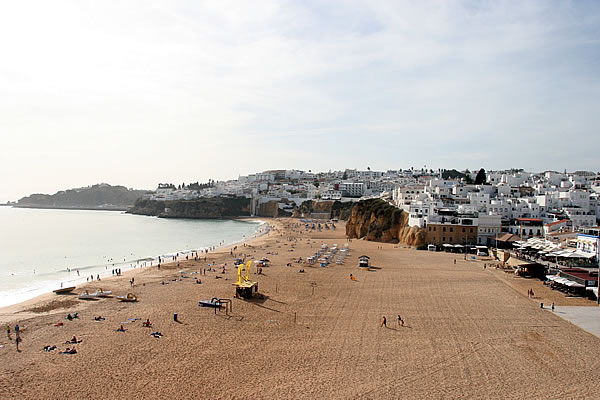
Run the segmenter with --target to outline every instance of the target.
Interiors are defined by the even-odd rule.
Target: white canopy
[[[590,253],[585,253],[578,250],[569,255],[568,257],[573,258],[593,258],[594,256],[594,254]]]
[[[568,280],[565,284],[566,286],[573,287],[583,287],[585,286],[581,284],[573,281]]]

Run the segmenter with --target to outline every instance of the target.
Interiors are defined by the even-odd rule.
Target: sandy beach
[[[135,287],[130,288],[130,275],[102,280],[101,287],[118,295],[134,292],[140,301],[125,304],[114,298],[82,301],[73,296],[46,295],[24,304],[0,310],[2,321],[22,325],[21,353],[16,351],[14,331],[9,341],[3,324],[0,341],[0,398],[209,398],[213,399],[272,398],[391,398],[424,399],[470,398],[523,399],[556,398],[600,398],[598,378],[600,339],[540,307],[540,303],[577,306],[594,304],[581,299],[569,299],[546,288],[538,281],[519,278],[494,268],[483,268],[484,261],[467,261],[452,254],[427,252],[390,244],[353,240],[345,264],[322,267],[294,262],[312,255],[321,245],[346,244],[344,224],[319,232],[303,232],[297,219],[268,220],[273,227],[270,233],[238,247],[231,256],[231,247],[220,249],[204,258],[135,271]],[[234,298],[237,271],[233,266],[234,257],[244,254],[255,259],[267,257],[272,261],[262,274],[251,273],[265,298],[248,301]],[[233,310],[228,314],[197,306],[199,299],[231,298]],[[358,269],[358,255],[370,255],[373,270]],[[80,317],[69,322],[64,316],[77,311]],[[74,335],[83,342],[75,345],[65,344]],[[60,349],[45,353],[42,347],[55,344]],[[77,349],[77,354],[59,354],[68,347]],[[152,329],[141,326],[147,318],[153,323]],[[526,295],[529,287],[536,291],[533,300]],[[397,323],[397,314],[405,321],[404,327]],[[381,327],[382,317],[387,316],[387,327]],[[89,283],[86,288],[97,289],[98,283]],[[211,267],[213,271],[191,274]],[[162,338],[149,335],[158,330]],[[226,263],[225,273],[217,266]],[[116,331],[123,324],[125,332]]]

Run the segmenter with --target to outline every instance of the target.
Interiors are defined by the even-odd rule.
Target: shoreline
[[[111,282],[116,279],[122,278],[125,276],[136,276],[146,271],[150,271],[157,268],[157,264],[141,266],[144,262],[145,264],[158,262],[158,257],[171,257],[179,253],[181,258],[194,252],[198,253],[201,248],[190,250],[177,250],[159,255],[146,257],[134,260],[130,260],[115,264],[114,268],[126,268],[119,276],[113,275],[104,277],[99,281],[89,281],[78,283],[71,283],[78,290],[83,291],[88,290],[92,287],[98,287],[102,286],[102,282]],[[0,323],[4,323],[20,318],[17,314],[21,314],[28,309],[33,308],[46,302],[62,298],[53,293],[53,288],[51,291],[35,295],[34,297],[12,304],[0,306]],[[247,244],[269,234],[274,227],[268,222],[261,219],[248,219],[234,218],[235,221],[256,223],[257,227],[251,237],[242,239],[231,243],[206,247],[202,247],[202,251],[213,246],[215,248],[204,255],[208,255],[216,254],[224,249],[246,243]],[[161,263],[161,266],[169,267],[183,260],[179,259]],[[75,271],[85,267],[71,268],[71,271]],[[35,313],[27,316],[34,317],[39,314]],[[77,278],[85,279],[85,274]],[[69,287],[70,283],[63,286]],[[95,271],[93,275],[98,274]],[[261,231],[262,227],[266,228]],[[70,297],[74,295],[67,295]]]

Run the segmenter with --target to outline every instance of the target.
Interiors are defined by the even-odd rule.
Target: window
[[[470,233],[473,233],[473,228],[470,228]]]
[[[453,227],[450,227],[450,232],[453,232]]]
[[[443,227],[443,232],[446,232],[446,227]]]
[[[462,228],[462,232],[465,232],[465,228]]]
[[[446,241],[446,237],[442,237],[442,241],[446,242],[444,241]]]

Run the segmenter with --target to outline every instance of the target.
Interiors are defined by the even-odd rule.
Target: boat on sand
[[[132,293],[129,293],[125,296],[117,296],[116,298],[124,302],[136,302],[137,300],[137,296]]]
[[[112,291],[105,291],[101,288],[98,288],[95,293],[93,293],[95,296],[100,297],[107,297],[111,295],[112,295]]]
[[[90,299],[94,299],[96,297],[95,293],[91,294],[87,291],[87,290],[77,296],[79,297],[77,298],[86,300]]]
[[[72,287],[71,287],[62,288],[58,289],[52,291],[56,294],[66,294],[72,292],[76,287],[74,286]]]

